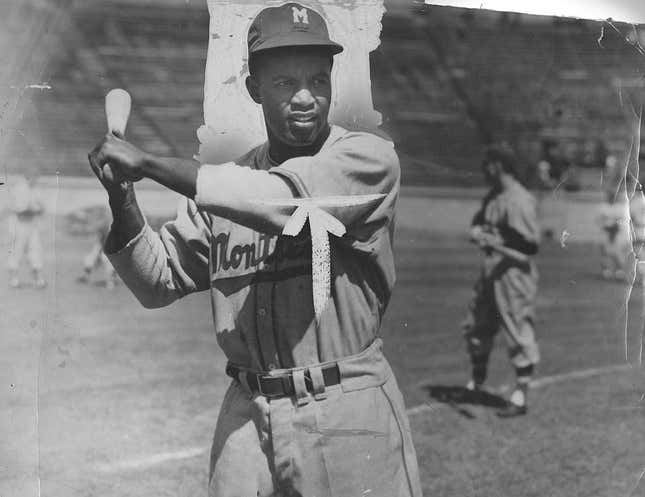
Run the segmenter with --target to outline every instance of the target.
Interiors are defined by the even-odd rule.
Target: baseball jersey
[[[531,248],[536,249],[540,241],[540,231],[537,219],[535,198],[519,182],[515,181],[510,187],[500,192],[492,190],[487,194],[483,201],[480,209],[473,218],[472,224],[481,226],[487,231],[498,235],[504,240],[504,244],[516,249],[531,256]],[[491,274],[497,265],[504,261],[508,263],[512,259],[491,250],[485,257],[484,266],[487,274]]]
[[[163,226],[158,236],[148,225],[118,253],[108,255],[114,266],[138,299],[147,307],[163,306],[192,292],[210,289],[214,323],[219,343],[230,361],[241,366],[261,370],[289,368],[338,359],[361,352],[378,336],[379,328],[395,279],[392,248],[395,206],[399,191],[400,165],[391,142],[370,133],[349,131],[333,125],[329,137],[316,155],[294,158],[277,165],[269,155],[267,142],[231,163],[201,166],[198,174],[195,201],[186,200],[174,221]],[[295,208],[255,202],[273,194],[266,191],[269,176],[283,178],[297,197],[311,197],[383,194],[379,199],[362,206],[324,209],[345,224],[347,232],[342,238],[331,236],[331,297],[318,323],[315,319],[312,294],[311,243],[308,224],[297,237],[280,236],[281,226]],[[226,211],[226,205],[232,206],[226,217],[209,214],[218,205],[218,212]]]

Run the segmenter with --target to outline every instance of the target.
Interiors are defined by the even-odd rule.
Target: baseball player
[[[627,225],[627,219],[629,209],[625,201],[613,198],[610,198],[601,205],[597,220],[602,232],[600,247],[601,259],[601,274],[604,279],[609,279],[624,280],[626,277],[625,268],[630,247]],[[638,213],[634,213],[638,218]]]
[[[34,189],[36,178],[35,174],[28,173],[24,176],[19,176],[13,184],[10,190],[9,213],[10,211],[9,224],[10,238],[12,242],[8,259],[9,283],[10,288],[18,288],[22,285],[19,277],[21,260],[26,256],[33,276],[33,283],[35,287],[41,289],[47,287],[43,274],[43,252],[39,229],[39,221],[44,212],[44,206]]]
[[[76,279],[80,283],[89,283],[93,272],[102,266],[104,271],[105,283],[106,288],[114,290],[117,279],[116,272],[104,252],[104,245],[110,230],[110,215],[106,212],[104,216],[102,215],[98,221],[95,232],[96,236],[95,242],[83,260],[83,273]]]
[[[629,207],[629,211],[631,223],[632,234],[631,238],[633,251],[636,259],[636,272],[635,279],[638,284],[645,288],[645,252],[642,251],[645,244],[645,197],[643,193],[643,186],[639,183],[633,196],[630,200]]]
[[[538,277],[536,267],[531,257],[537,253],[540,234],[536,213],[535,199],[516,179],[514,154],[510,148],[504,145],[492,145],[486,151],[482,167],[486,181],[491,188],[473,219],[470,233],[472,242],[477,244],[483,252],[483,262],[480,276],[474,288],[474,296],[464,328],[465,336],[472,365],[472,377],[466,388],[481,392],[487,374],[487,367],[495,336],[501,330],[507,343],[510,359],[515,368],[517,384],[505,408],[497,412],[502,418],[527,414],[527,389],[533,375],[535,366],[539,361],[539,352],[534,333],[534,316]]]
[[[627,218],[629,209],[620,195],[620,191],[623,184],[623,175],[618,165],[618,159],[611,154],[606,157],[603,173],[603,200],[596,219],[601,231],[600,251],[601,257],[601,274],[604,279],[613,279],[624,280],[626,276],[625,269],[629,247],[629,241],[627,225]]]
[[[233,378],[221,407],[211,451],[209,495],[218,497],[281,496],[421,496],[416,456],[401,394],[382,350],[379,328],[394,282],[392,241],[400,172],[398,159],[391,142],[368,132],[352,132],[328,123],[333,57],[344,49],[330,39],[324,19],[316,11],[294,2],[262,10],[251,24],[247,39],[250,73],[245,83],[250,96],[263,109],[268,141],[230,163],[200,166],[189,160],[161,158],[142,151],[117,136],[107,135],[90,155],[90,165],[108,192],[114,220],[105,249],[120,276],[145,307],[162,307],[194,291],[210,290],[215,332],[228,360],[225,372]],[[281,234],[294,209],[281,203],[282,199],[372,195],[379,198],[359,207],[325,208],[348,229],[343,237],[331,237],[331,297],[317,320],[312,300],[312,242],[306,228],[295,238]],[[175,220],[154,234],[139,210],[132,182],[148,177],[187,197]],[[109,161],[113,175],[102,167]]]

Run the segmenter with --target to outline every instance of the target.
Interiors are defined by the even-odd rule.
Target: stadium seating
[[[618,95],[627,95],[644,60],[606,23],[602,43],[598,42],[603,25],[598,22],[506,15],[488,11],[426,6],[388,10],[384,18],[381,45],[371,56],[374,103],[384,117],[383,127],[396,142],[402,161],[403,184],[478,184],[481,148],[488,139],[505,139],[515,144],[528,167],[536,162],[541,139],[552,136],[580,146],[589,140],[602,139],[610,149],[622,150],[630,137]],[[205,9],[187,5],[154,6],[108,2],[71,3],[79,7],[64,11],[63,27],[49,37],[49,61],[43,77],[53,89],[32,94],[31,102],[23,112],[22,128],[31,130],[28,137],[16,137],[8,147],[13,161],[34,161],[44,174],[89,175],[85,154],[106,130],[102,98],[111,87],[125,87],[132,93],[134,105],[127,135],[156,153],[190,157],[198,151],[196,130],[202,123],[202,102],[209,19]]]

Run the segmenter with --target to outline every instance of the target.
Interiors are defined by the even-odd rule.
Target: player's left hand
[[[477,241],[481,248],[488,248],[492,246],[498,245],[502,245],[503,241],[500,236],[493,233],[482,232],[479,237]]]

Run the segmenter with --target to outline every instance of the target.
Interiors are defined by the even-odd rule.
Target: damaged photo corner
[[[0,495],[371,495],[642,495],[645,464],[642,364],[645,288],[640,252],[645,239],[645,200],[641,189],[643,74],[645,67],[645,8],[638,2],[406,2],[390,0],[283,2],[164,0],[64,1],[32,0],[0,7],[2,60],[9,71],[0,77],[0,220],[5,261],[0,322]],[[112,207],[119,202],[95,177],[131,179],[147,226],[115,240]],[[278,57],[259,57],[252,76],[248,56],[284,29],[294,35],[267,50],[314,44],[331,49],[331,65],[306,76],[314,63],[306,50],[289,48]],[[106,147],[105,133],[115,131],[108,146],[128,144],[148,155],[146,172]],[[152,298],[142,286],[150,274],[160,275]],[[273,110],[290,93],[288,117]],[[258,14],[266,8],[278,8],[255,25]],[[312,136],[312,148],[292,153]],[[269,90],[261,73],[273,73]]]

